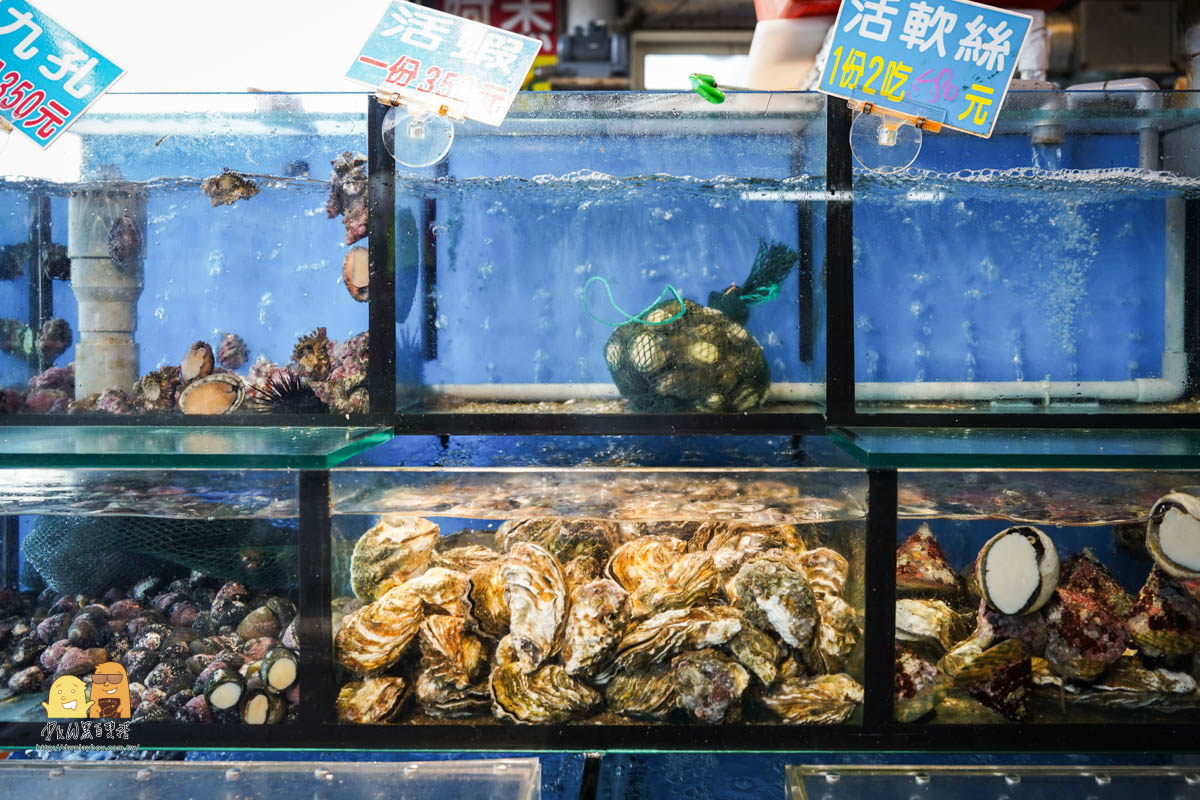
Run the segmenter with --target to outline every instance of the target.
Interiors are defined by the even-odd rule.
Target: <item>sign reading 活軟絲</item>
[[[1030,17],[965,0],[843,0],[819,90],[830,95],[872,103],[891,110],[940,122],[944,126],[985,137],[991,134],[1030,23]]]
[[[491,125],[501,125],[541,46],[540,40],[399,0],[391,4],[365,44],[347,74],[347,78],[372,87],[397,92],[403,97],[435,104],[447,100],[462,104],[464,116]]]
[[[120,77],[124,71],[62,26],[23,0],[3,0],[0,4],[0,116],[43,148],[47,147]]]

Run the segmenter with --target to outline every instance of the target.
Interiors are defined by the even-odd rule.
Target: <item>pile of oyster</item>
[[[55,678],[74,674],[87,682],[98,665],[112,661],[121,663],[128,676],[132,721],[153,721],[278,723],[294,715],[299,695],[295,604],[278,594],[253,591],[236,582],[221,583],[194,571],[189,577],[168,582],[162,577],[147,577],[128,587],[110,589],[99,597],[56,593],[50,588],[35,596],[0,589],[0,646],[4,647],[0,670],[0,700],[18,694],[46,692]]]
[[[726,522],[635,523],[546,517],[507,521],[494,532],[463,532],[442,538],[437,524],[416,516],[386,515],[357,540],[349,569],[354,598],[338,598],[334,605],[335,654],[346,676],[335,705],[342,721],[374,723],[411,719],[491,716],[516,723],[546,724],[593,718],[597,721],[689,721],[713,724],[743,720],[809,724],[845,722],[862,700],[862,687],[841,670],[860,638],[859,613],[842,598],[850,564],[829,547],[807,548],[796,525],[750,525]]]
[[[1185,564],[1200,547],[1200,503],[1156,504],[1146,533],[1146,553],[1155,558],[1140,592],[1133,598],[1088,548],[1060,562],[1051,538],[1031,525],[1014,526],[994,536],[971,564],[956,572],[927,524],[906,539],[897,552],[895,703],[897,719],[907,722],[934,715],[937,722],[961,722],[1083,719],[1080,710],[1144,709],[1163,713],[1200,710],[1200,573]]]

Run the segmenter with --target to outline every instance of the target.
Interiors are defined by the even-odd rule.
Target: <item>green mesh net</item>
[[[50,586],[58,592],[100,594],[110,588],[128,585],[148,575],[168,576],[193,570],[223,581],[234,580],[255,588],[274,589],[294,587],[297,582],[297,527],[293,520],[189,520],[141,517],[44,516],[21,543],[26,559]]]

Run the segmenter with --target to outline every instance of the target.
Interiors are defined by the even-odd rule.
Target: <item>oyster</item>
[[[481,545],[466,545],[442,551],[435,551],[432,556],[431,566],[441,567],[469,574],[478,568],[499,559],[501,554],[491,548]]]
[[[842,597],[849,572],[849,562],[837,552],[828,548],[817,548],[798,553],[796,558],[803,568],[810,585],[814,593],[834,597]]]
[[[1164,711],[1195,710],[1200,703],[1196,695],[1197,682],[1190,674],[1164,669],[1146,669],[1137,656],[1122,656],[1101,678],[1090,684],[1077,684],[1063,681],[1045,672],[1035,678],[1039,685],[1057,686],[1064,690],[1068,701],[1085,705],[1095,705],[1107,708],[1132,709],[1151,708]]]
[[[748,622],[764,630],[774,631],[791,647],[804,648],[811,640],[818,621],[816,601],[802,567],[791,553],[783,550],[768,550],[747,560],[738,571],[732,582],[732,602],[743,611]]]
[[[525,542],[515,542],[501,565],[505,604],[509,611],[509,631],[517,651],[518,664],[528,672],[533,671],[556,652],[565,623],[568,598],[565,577],[557,560],[545,549],[538,545]]]
[[[396,586],[377,600],[347,615],[335,637],[335,647],[339,663],[353,672],[365,674],[379,671],[396,662],[417,633],[422,620],[422,602],[418,595]]]
[[[740,631],[727,642],[727,646],[732,655],[758,678],[765,687],[774,683],[779,674],[779,664],[783,657],[783,651],[771,636],[750,625],[743,625]]]
[[[590,556],[603,563],[608,560],[612,552],[619,545],[620,535],[617,524],[604,520],[545,518],[535,518],[523,520],[507,521],[496,530],[496,540],[502,550],[508,553],[516,542],[527,542],[542,546],[563,563],[579,556]]]
[[[418,576],[410,579],[401,584],[403,588],[420,598],[427,612],[446,614],[466,619],[470,614],[471,608],[469,596],[471,585],[470,579],[466,574],[441,567],[432,567]]]
[[[922,593],[953,597],[962,592],[962,579],[953,569],[927,523],[925,523],[897,549],[897,563],[896,586],[897,594]]]
[[[705,550],[713,554],[714,564],[728,582],[747,559],[756,554],[772,549],[786,549],[796,552],[803,550],[805,546],[795,525],[764,525],[718,522],[702,525],[688,544],[688,549],[692,551]]]
[[[1088,597],[1060,586],[1045,612],[1048,635],[1045,654],[1051,668],[1061,675],[1083,681],[1093,680],[1122,655],[1129,641],[1129,631],[1122,619],[1113,615],[1099,603]]]
[[[939,674],[936,666],[907,648],[897,645],[895,651],[894,696],[895,719],[900,722],[911,722],[932,711],[942,693],[939,689]]]
[[[817,592],[815,594],[819,620],[812,642],[812,648],[815,652],[808,659],[818,671],[833,673],[840,671],[844,665],[846,659],[854,649],[861,634],[857,611],[840,597]]]
[[[720,584],[720,575],[715,566],[712,552],[692,552],[681,555],[661,576],[642,581],[636,599],[640,612],[643,608],[648,613],[705,604],[717,594]]]
[[[577,556],[563,565],[563,569],[569,592],[573,594],[578,588],[602,577],[602,568],[600,562],[591,556]]]
[[[674,673],[668,664],[657,664],[643,671],[616,674],[605,687],[605,698],[610,709],[620,715],[633,718],[660,721],[664,720],[678,707],[679,693]]]
[[[1200,606],[1174,578],[1156,566],[1151,572],[1142,588],[1127,622],[1133,639],[1145,655],[1153,656],[1190,654],[1200,650]]]
[[[1200,578],[1200,500],[1189,494],[1176,492],[1167,495],[1157,501],[1151,510],[1145,537],[1146,546],[1158,566],[1172,578],[1193,580]]]
[[[466,619],[444,615],[426,617],[419,627],[420,646],[425,672],[441,684],[462,690],[477,682],[483,675],[487,666],[486,652],[480,640],[468,632]]]
[[[562,648],[562,662],[567,673],[577,677],[590,678],[602,670],[612,658],[630,619],[630,606],[628,593],[612,580],[603,579],[590,582],[578,588],[571,596],[571,608],[565,626]]]
[[[920,642],[933,644],[942,651],[950,650],[966,633],[961,618],[942,600],[901,599],[896,602],[895,622],[896,626],[896,639],[900,642]]]
[[[600,704],[601,696],[587,685],[574,679],[558,664],[547,664],[531,673],[526,672],[520,663],[512,663],[493,669],[490,682],[494,706],[494,713],[497,718],[528,724],[545,724],[560,723],[590,711]]]
[[[379,597],[391,588],[424,571],[431,561],[433,549],[440,531],[436,524],[425,519],[395,515],[383,515],[378,523],[361,536],[355,544],[350,566],[351,585],[355,595],[367,603]]]
[[[1029,526],[1016,526],[1006,529],[990,539],[979,552],[975,568],[975,582],[984,600],[991,606],[1002,613],[1010,615],[1022,615],[1036,612],[1048,602],[1059,579],[1060,569],[1058,554],[1051,539],[1039,529]]]
[[[392,721],[402,709],[408,696],[408,687],[401,677],[377,677],[349,683],[340,688],[335,705],[338,720],[345,722],[370,724]]]
[[[646,536],[666,535],[681,539],[686,542],[692,538],[701,527],[707,524],[698,520],[671,520],[667,521],[623,521],[618,523],[622,543]]]
[[[447,718],[474,716],[486,714],[492,706],[491,694],[486,682],[459,687],[452,682],[447,682],[427,670],[421,672],[417,679],[416,686],[417,700],[423,712],[432,717]]]
[[[686,544],[680,539],[669,536],[648,536],[625,543],[616,549],[607,563],[606,569],[607,575],[617,581],[624,589],[632,594],[637,594],[643,582],[655,579],[664,574],[677,559],[685,552]]]
[[[617,648],[617,655],[614,665],[615,671],[628,672],[641,670],[653,664],[663,662],[684,650],[692,650],[724,644],[743,628],[742,616],[736,609],[726,606],[715,606],[671,610],[659,613],[642,621],[623,636]]]
[[[470,598],[474,616],[483,632],[491,636],[502,636],[507,632],[509,624],[509,611],[505,597],[502,569],[505,561],[497,559],[475,569],[470,575],[471,583]]]
[[[710,724],[739,721],[741,717],[741,696],[749,685],[750,674],[741,664],[714,650],[705,650],[685,652],[672,659],[671,666],[679,697],[679,706],[687,712],[693,720]]]
[[[863,698],[863,688],[848,675],[842,673],[807,679],[788,679],[762,698],[762,702],[787,724],[838,724],[849,718]]]

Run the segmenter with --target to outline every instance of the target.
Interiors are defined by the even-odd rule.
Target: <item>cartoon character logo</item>
[[[76,676],[66,675],[56,679],[50,687],[49,701],[41,703],[46,710],[48,718],[88,718],[88,708],[93,704],[85,696],[86,686],[82,680]]]
[[[91,699],[95,704],[88,715],[93,718],[122,718],[127,719],[131,717],[131,708],[128,677],[125,668],[118,662],[108,662],[98,665],[91,680]]]

